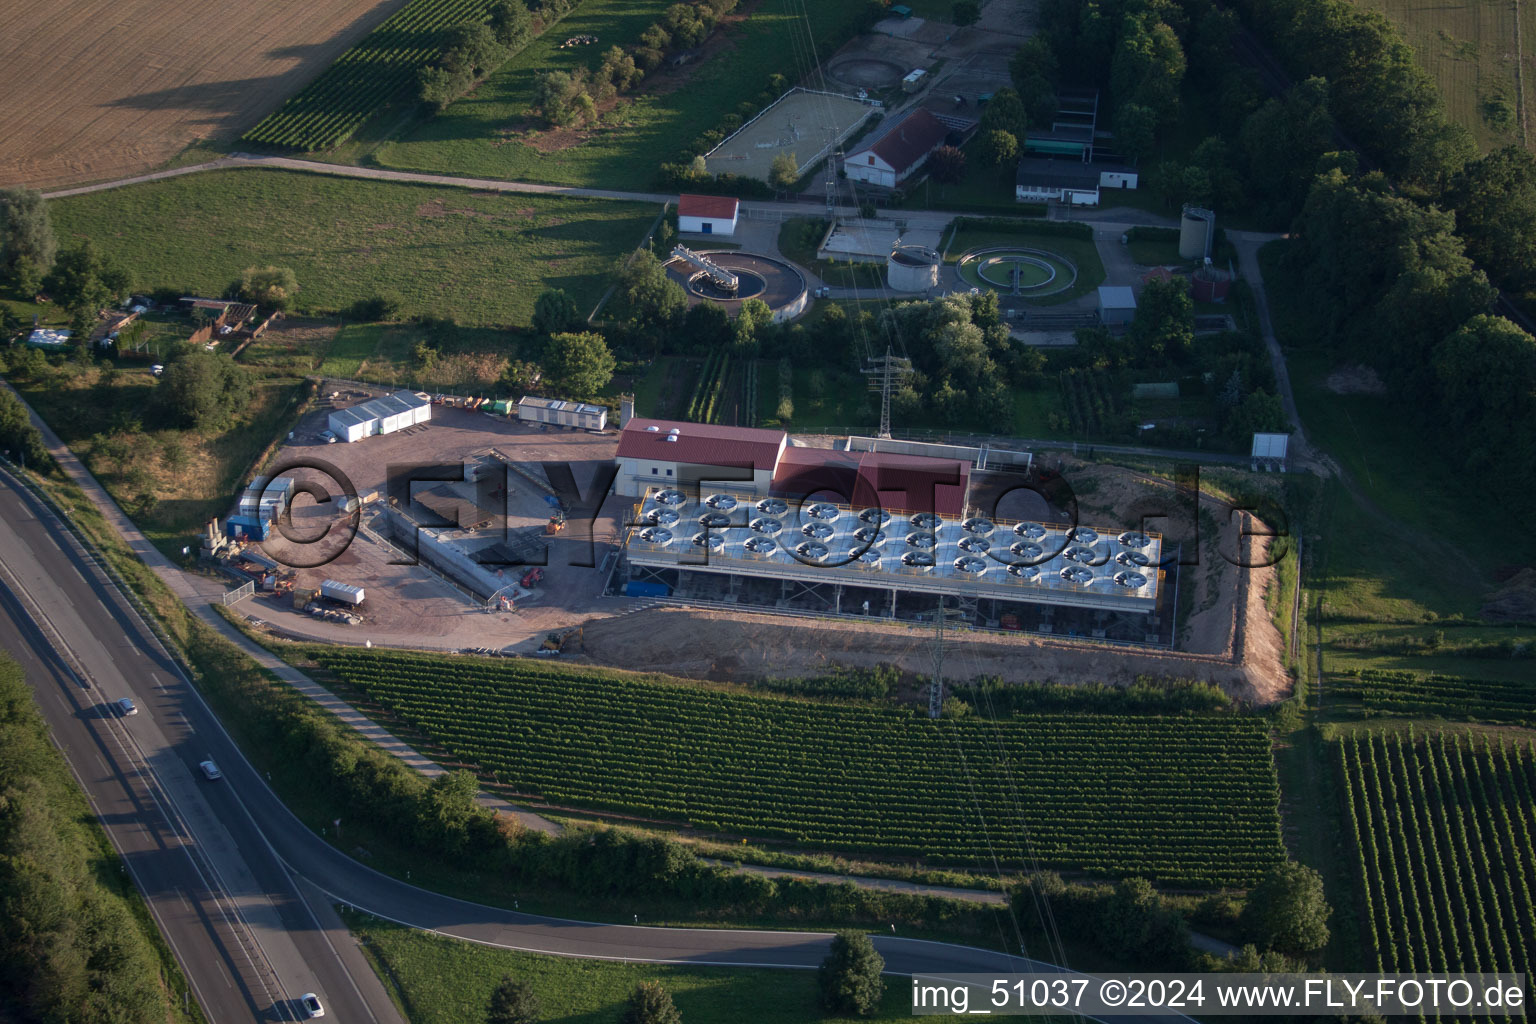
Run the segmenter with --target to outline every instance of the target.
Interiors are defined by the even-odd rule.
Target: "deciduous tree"
[[[798,180],[798,162],[794,153],[780,153],[774,157],[770,167],[769,182],[776,190],[785,191],[792,189]]]
[[[1151,280],[1143,287],[1138,300],[1138,308],[1127,335],[1139,360],[1150,366],[1167,360],[1181,360],[1190,352],[1194,341],[1194,313],[1187,282],[1182,277],[1166,280]]]
[[[1301,955],[1323,948],[1329,937],[1328,921],[1331,911],[1326,899],[1322,878],[1314,869],[1294,861],[1286,861],[1270,868],[1250,892],[1240,919],[1243,929],[1262,947],[1293,955]]]
[[[1015,140],[1024,139],[1027,129],[1028,116],[1019,94],[1011,88],[1006,87],[998,90],[983,109],[980,118],[980,128],[983,133],[998,130],[1014,135]]]
[[[946,145],[938,148],[928,156],[927,167],[930,175],[934,181],[943,184],[956,184],[964,179],[967,163],[965,154],[958,148]]]
[[[582,321],[574,301],[561,289],[545,289],[536,299],[532,322],[533,329],[541,335],[546,336],[575,329]]]
[[[47,205],[39,192],[21,188],[0,189],[0,278],[10,282],[22,293],[29,296],[36,291],[53,266],[56,253],[56,242]]]
[[[1536,161],[1528,151],[1508,146],[1466,166],[1449,191],[1447,199],[1456,212],[1457,225],[1466,243],[1468,254],[1503,288],[1521,292],[1536,288]]]
[[[295,273],[291,268],[274,266],[258,267],[252,266],[245,269],[242,273],[240,284],[240,294],[246,301],[278,310],[289,308],[299,288]]]
[[[91,241],[87,240],[78,247],[61,253],[45,283],[55,301],[72,313],[72,327],[77,330],[92,323],[100,309],[127,296],[132,286],[131,278],[124,270],[102,256]]]
[[[576,333],[560,333],[552,336],[546,349],[543,365],[550,387],[563,395],[576,399],[588,399],[596,396],[611,380],[616,361],[601,335],[590,332]]]
[[[846,930],[834,935],[829,953],[819,969],[819,980],[824,1008],[831,1013],[869,1015],[879,1007],[884,991],[883,971],[884,961],[867,935],[861,932]]]
[[[247,408],[253,396],[253,386],[250,372],[225,355],[194,350],[172,361],[156,389],[156,403],[164,419],[172,425],[201,430],[232,420]]]
[[[981,158],[989,164],[998,167],[1011,166],[1017,164],[1019,156],[1019,144],[1016,136],[1006,130],[994,129],[984,133],[978,142]]]
[[[498,0],[491,6],[489,20],[490,26],[498,43],[508,50],[516,50],[530,40],[532,33],[532,16],[526,5],[520,0]]]

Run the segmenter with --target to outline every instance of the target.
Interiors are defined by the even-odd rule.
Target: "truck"
[[[364,600],[364,592],[363,588],[343,583],[333,580],[325,580],[321,582],[320,596],[336,601],[352,605],[360,605]]]

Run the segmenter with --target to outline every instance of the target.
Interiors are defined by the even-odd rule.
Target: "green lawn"
[[[997,167],[983,164],[977,154],[975,145],[968,145],[965,150],[968,160],[966,175],[960,183],[950,185],[940,184],[928,179],[910,189],[914,204],[928,209],[952,209],[985,211],[1007,216],[1024,216],[1029,211],[1044,211],[1043,205],[1020,203],[1016,198],[1016,169],[1012,166]]]
[[[1022,226],[1017,230],[1004,231],[973,227],[967,224],[956,230],[948,249],[949,262],[954,262],[968,250],[979,247],[1012,246],[1038,249],[1059,254],[1077,265],[1078,276],[1073,288],[1032,301],[1036,305],[1053,305],[1069,301],[1090,293],[1105,281],[1105,271],[1094,241],[1090,238],[1074,238],[1042,231],[1036,232]]]
[[[1460,620],[1475,619],[1500,570],[1536,561],[1536,544],[1516,531],[1501,530],[1498,543],[1488,543],[1459,526],[1477,520],[1478,494],[1427,431],[1421,411],[1387,395],[1337,394],[1325,382],[1338,365],[1331,352],[1293,345],[1298,328],[1289,311],[1300,300],[1286,294],[1277,264],[1281,242],[1260,251],[1277,331],[1287,346],[1286,357],[1298,409],[1310,440],[1346,469],[1354,489],[1337,480],[1327,482],[1308,533],[1315,537],[1307,585],[1323,602],[1324,668],[1330,672],[1350,668],[1410,669],[1484,678],[1528,677],[1530,663],[1469,657],[1443,649],[1402,650],[1404,635],[1426,636],[1445,629],[1451,640],[1536,640],[1531,626],[1491,625],[1469,632]]]
[[[1177,240],[1145,239],[1132,238],[1126,245],[1132,260],[1137,264],[1143,266],[1185,266],[1191,262],[1179,256]]]
[[[585,311],[605,289],[616,261],[639,242],[656,213],[648,204],[602,200],[476,193],[458,188],[349,179],[262,169],[199,174],[52,201],[50,211],[62,246],[89,238],[108,255],[132,271],[138,287],[221,296],[248,266],[272,264],[292,267],[300,283],[297,311],[337,311],[383,291],[400,296],[402,314],[452,317],[470,325],[526,325],[540,289],[562,287]]]
[[[793,378],[794,417],[791,422],[791,430],[808,433],[854,432],[867,431],[873,422],[878,421],[878,401],[867,391],[867,382],[863,377],[830,368],[812,368],[796,366]],[[771,364],[772,374],[764,373],[761,379],[759,394],[760,415],[765,423],[771,421],[778,403],[778,385],[777,364]]]
[[[632,41],[669,6],[669,0],[589,0],[468,96],[430,120],[418,123],[402,138],[375,148],[371,158],[381,166],[554,183],[642,189],[649,188],[660,164],[689,160],[692,141],[745,101],[757,101],[774,72],[798,79],[797,50],[787,42],[805,36],[805,26],[795,24],[804,13],[825,57],[861,18],[866,5],[855,0],[787,7],[778,3],[761,4],[741,23],[726,26],[726,50],[704,63],[689,66],[677,77],[659,76],[605,115],[596,129],[550,135],[529,112],[535,72],[595,64],[610,44]],[[558,51],[558,41],[583,32],[599,36],[598,46]]]
[[[1017,436],[1031,438],[1046,438],[1071,436],[1066,430],[1052,425],[1049,418],[1053,415],[1061,417],[1060,422],[1065,423],[1066,413],[1059,390],[1053,376],[1037,390],[1014,390],[1015,417],[1014,430]]]
[[[411,1024],[462,1024],[482,1020],[493,989],[505,975],[530,983],[539,1001],[542,1020],[573,1024],[611,1024],[622,1014],[630,992],[640,981],[659,981],[669,992],[686,1024],[735,1024],[746,1019],[759,1024],[853,1024],[848,1018],[826,1015],[819,1004],[815,971],[633,964],[543,956],[477,945],[407,928],[354,913],[345,915],[377,972]],[[892,1022],[911,1019],[910,992],[904,978],[889,978],[880,1012],[859,1021]]]

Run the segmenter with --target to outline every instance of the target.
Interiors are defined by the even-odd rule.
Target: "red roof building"
[[[962,516],[969,484],[970,464],[965,461],[887,453],[855,452],[817,448],[787,447],[779,459],[770,492],[791,501],[822,500],[859,508],[877,506],[893,512],[934,512],[947,517]]]
[[[845,158],[844,169],[849,178],[887,187],[895,187],[922,166],[929,154],[944,144],[950,129],[929,111],[919,107],[895,121],[890,127]]]
[[[690,486],[701,481],[728,483],[734,479],[738,488],[765,494],[788,437],[783,431],[641,418],[632,418],[621,432],[617,455],[619,473],[615,486],[617,493],[640,497],[649,486]]]
[[[731,235],[735,231],[739,208],[739,199],[732,197],[685,194],[680,196],[678,204],[678,228],[681,233],[697,233],[713,235]]]

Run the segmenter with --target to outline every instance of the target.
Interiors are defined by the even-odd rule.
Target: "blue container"
[[[626,584],[625,592],[626,596],[635,597],[665,597],[670,595],[670,587],[662,583],[646,581],[631,581]]]
[[[259,541],[263,541],[267,538],[268,524],[257,517],[239,516],[230,516],[225,521],[226,535],[233,539],[253,539]]]

